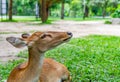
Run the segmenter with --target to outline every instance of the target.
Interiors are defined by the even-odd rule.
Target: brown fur
[[[7,40],[9,42],[14,46],[20,48],[20,47],[24,47],[26,44],[28,47],[29,57],[28,62],[24,63],[20,65],[19,65],[13,69],[8,78],[7,82],[56,82],[60,81],[62,82],[64,79],[64,82],[70,82],[70,76],[69,72],[65,66],[64,65],[57,62],[53,60],[48,58],[44,59],[44,53],[49,50],[54,48],[55,47],[68,40],[72,37],[72,35],[67,33],[68,32],[37,32],[26,38],[26,36],[22,38],[8,37]]]

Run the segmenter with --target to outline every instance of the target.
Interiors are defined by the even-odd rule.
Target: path
[[[104,21],[86,21],[82,22],[76,21],[66,21],[60,20],[62,21],[57,21],[50,25],[39,25],[39,24],[35,22],[33,23],[34,22],[24,23],[10,23],[0,22],[0,46],[1,44],[0,49],[0,61],[5,62],[3,61],[7,61],[11,59],[16,59],[16,56],[15,55],[20,51],[24,49],[19,49],[15,48],[6,41],[5,38],[9,36],[15,36],[20,37],[20,35],[22,32],[26,32],[30,33],[28,32],[41,31],[69,31],[73,33],[74,37],[79,37],[88,35],[93,34],[110,35],[120,36],[120,25],[108,25],[104,24]],[[6,34],[7,33],[9,34]]]

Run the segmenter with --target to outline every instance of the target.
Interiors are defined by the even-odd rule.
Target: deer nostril
[[[73,34],[71,32],[67,32],[67,34],[72,36]]]

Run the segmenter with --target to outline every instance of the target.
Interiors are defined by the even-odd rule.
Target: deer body
[[[37,50],[33,51],[35,50],[31,51],[35,54],[37,55],[34,55],[30,54],[30,58],[29,58],[28,62],[22,64],[16,67],[11,73],[10,77],[8,78],[8,82],[37,82],[39,79],[40,72],[42,68],[43,61],[44,57],[44,54],[39,54],[38,52],[34,52]]]
[[[14,46],[18,48],[23,47],[27,45],[28,46],[28,50],[29,54],[28,62],[21,64],[13,69],[7,81],[8,82],[70,82],[70,76],[69,72],[65,66],[51,59],[47,58],[44,59],[44,53],[50,49],[51,49],[63,43],[67,40],[69,40],[72,36],[72,34],[71,33],[61,32],[36,32],[30,36],[24,37],[24,35],[23,34],[22,38],[10,37],[7,38],[7,41],[11,43]]]

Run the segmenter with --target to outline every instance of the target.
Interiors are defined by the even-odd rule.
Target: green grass
[[[7,19],[5,18],[1,19],[3,20],[0,19],[1,22],[26,22],[39,21],[41,19],[36,20],[35,16],[13,16],[13,20],[8,20],[8,17]]]
[[[42,22],[40,18],[36,19],[35,16],[13,16],[13,20],[9,20],[5,18],[2,19],[2,21],[0,17],[0,22],[39,22],[37,23],[42,24]],[[51,24],[51,22],[59,19],[60,18],[52,18],[50,17],[48,21],[45,23],[43,24]]]
[[[9,75],[9,74],[14,67],[20,63],[21,63],[25,60],[22,59],[20,60],[18,60],[10,61],[4,65],[0,63],[0,82],[4,82],[4,80],[6,80]]]
[[[47,52],[46,55],[46,57],[49,57],[54,59],[66,65],[70,72],[72,77],[72,82],[120,82],[120,37],[111,36],[107,36],[91,35],[93,36],[89,36],[80,38],[76,38],[72,39],[69,43],[64,44],[58,47],[57,48]],[[4,66],[0,65],[0,74],[2,75],[1,77],[5,79],[6,77],[7,79],[8,74],[13,66],[14,63],[14,65],[18,63],[10,62],[8,64]],[[22,57],[27,57],[27,52],[23,51],[25,52],[20,52],[19,56]]]
[[[77,17],[75,18],[65,18],[65,20],[69,20],[80,21],[94,21],[105,20],[109,20],[111,18],[106,18],[102,19],[104,18],[99,18],[89,17],[84,19],[82,18]]]
[[[4,17],[2,21],[0,18],[0,22],[39,22],[37,23],[42,24],[41,19],[39,18],[36,20],[35,16],[13,16],[13,20],[11,20],[11,21],[5,18]],[[65,17],[64,20],[69,20],[76,21],[91,21],[96,20],[94,21],[101,20],[106,20],[107,21],[111,18],[106,18],[102,19],[104,18],[99,18],[91,17],[85,18],[85,20],[82,19],[84,18],[80,17],[75,17],[77,18],[71,17]],[[49,17],[47,22],[43,24],[50,24],[54,21],[61,20],[60,17]]]
[[[23,33],[25,32],[0,32],[0,34],[16,34]]]

